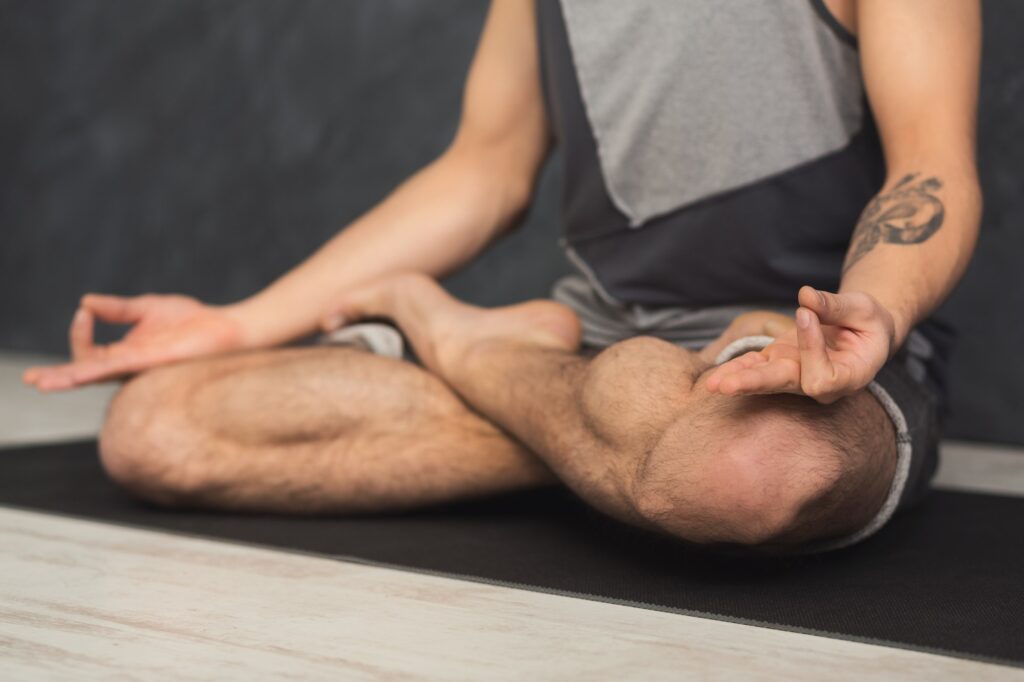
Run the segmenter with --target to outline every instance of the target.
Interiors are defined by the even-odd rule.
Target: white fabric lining
[[[358,323],[339,328],[321,337],[319,342],[323,345],[334,345],[360,348],[374,354],[395,359],[402,359],[404,354],[404,341],[399,331],[390,325],[378,323]]]

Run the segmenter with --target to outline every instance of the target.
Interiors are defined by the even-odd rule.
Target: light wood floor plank
[[[0,508],[0,673],[4,679],[261,679],[266,678],[382,680],[661,679],[840,680],[891,678],[910,680],[1024,680],[1022,670],[898,649],[431,576]]]
[[[1024,496],[1024,453],[1021,448],[987,444],[947,441],[942,444],[940,467],[933,483],[937,488],[1005,495]]]

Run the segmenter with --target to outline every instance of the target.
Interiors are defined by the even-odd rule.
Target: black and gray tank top
[[[562,208],[563,242],[571,259],[602,297],[617,303],[638,306],[704,307],[741,304],[794,305],[800,285],[835,291],[839,286],[842,263],[860,213],[885,181],[881,143],[864,93],[856,39],[835,20],[821,0],[536,0],[545,104],[564,163]],[[948,346],[948,328],[930,323],[919,327],[931,341]]]
[[[564,237],[572,258],[608,295],[625,302],[647,305],[702,306],[742,302],[791,303],[803,283],[835,291],[852,230],[862,209],[883,183],[884,169],[879,139],[864,96],[855,41],[818,2],[803,0],[629,0],[538,0],[537,7],[545,89],[552,125],[564,158],[563,205]]]

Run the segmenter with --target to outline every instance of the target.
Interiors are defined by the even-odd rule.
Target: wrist
[[[915,318],[913,314],[907,311],[904,307],[881,300],[876,297],[880,308],[888,315],[891,343],[890,357],[896,353],[900,347],[902,347],[909,333],[915,322]]]
[[[903,346],[913,326],[912,321],[906,317],[900,317],[895,319],[895,327],[893,341],[893,354]]]
[[[888,359],[892,358],[903,344],[909,332],[909,326],[906,322],[906,318],[900,312],[880,303],[880,308],[887,317],[886,324],[889,331],[889,348]]]
[[[250,350],[267,347],[273,345],[266,332],[265,325],[261,322],[262,316],[251,298],[220,307],[220,312],[234,327],[234,337],[233,341],[234,349],[239,351]]]
[[[908,312],[904,306],[895,304],[867,291],[860,291],[873,300],[877,308],[878,312],[889,338],[889,349],[888,356],[890,360],[904,343],[914,323],[915,318],[912,313]]]

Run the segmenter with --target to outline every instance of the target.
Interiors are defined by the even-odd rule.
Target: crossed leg
[[[555,480],[546,466],[510,437],[466,407],[441,380],[415,365],[348,348],[317,347],[267,351],[167,366],[144,373],[127,383],[112,401],[100,440],[101,459],[110,477],[141,497],[166,505],[304,514],[373,512],[399,509],[549,483]]]
[[[396,508],[553,482],[553,473],[592,505],[618,518],[697,542],[772,546],[837,535],[863,527],[883,502],[894,472],[895,444],[891,424],[879,405],[866,392],[825,407],[799,397],[726,398],[706,392],[701,383],[709,358],[643,336],[615,345],[589,361],[575,354],[579,331],[572,312],[549,301],[484,311],[455,301],[428,279],[407,275],[366,289],[349,300],[350,315],[388,315],[398,322],[430,370],[337,348],[276,351],[194,363],[152,371],[130,382],[114,402],[100,442],[105,465],[116,480],[157,502],[306,513],[365,511]]]
[[[704,384],[711,354],[690,352],[651,337],[638,337],[613,345],[589,361],[574,353],[578,340],[578,321],[569,309],[548,300],[485,311],[454,300],[430,278],[408,274],[379,282],[349,296],[341,305],[347,318],[385,314],[399,324],[428,368],[446,380],[467,403],[535,452],[565,484],[598,509],[628,522],[653,527],[691,541],[773,547],[844,535],[864,527],[882,506],[895,475],[896,449],[894,427],[880,405],[866,390],[826,406],[802,396],[780,395],[732,397],[709,392]],[[737,335],[736,325],[723,336]]]

